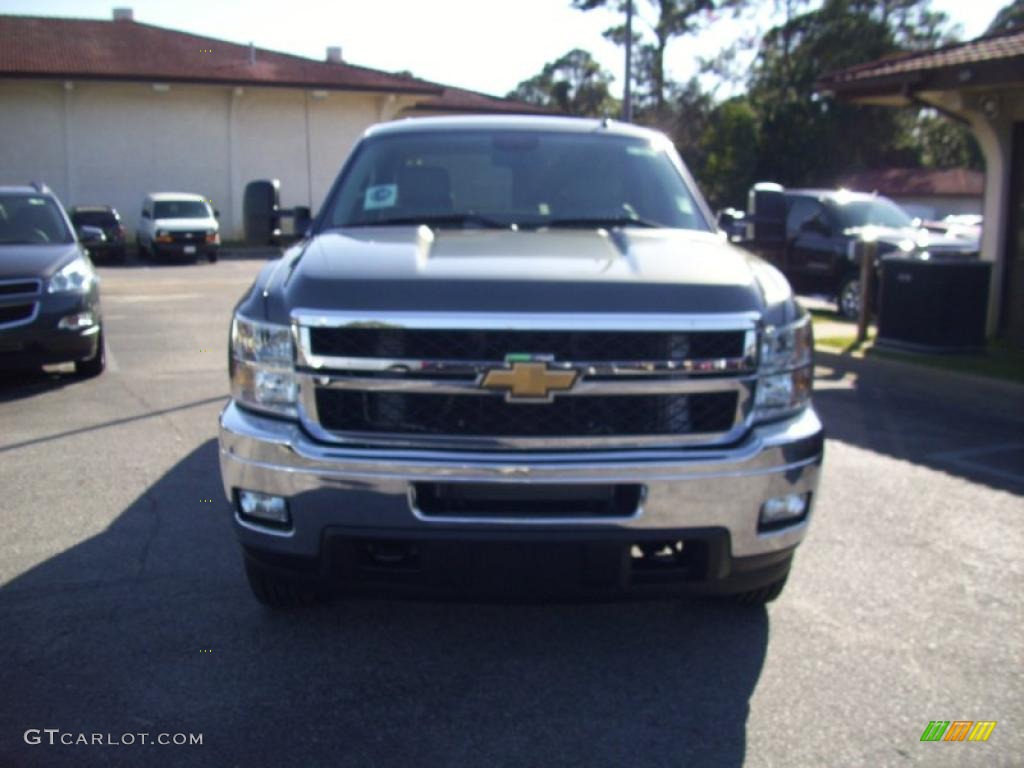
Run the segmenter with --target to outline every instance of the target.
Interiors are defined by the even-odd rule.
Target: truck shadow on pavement
[[[250,597],[220,486],[215,439],[194,449],[147,489],[102,533],[50,558],[1,587],[0,688],[8,692],[0,705],[0,765],[186,764],[193,765],[466,766],[743,765],[749,703],[764,664],[769,630],[768,611],[709,600],[507,605],[385,600],[348,600],[287,614],[270,614]],[[31,728],[55,728],[75,734],[202,733],[202,746],[57,746],[25,744],[22,733]]]
[[[0,403],[11,402],[32,397],[47,391],[59,389],[82,381],[69,371],[65,372],[47,371],[41,368],[35,369],[0,371]]]
[[[921,465],[1014,494],[1024,495],[1024,388],[1003,383],[949,376],[940,370],[876,360],[867,360],[817,350],[814,403],[824,422],[827,438]]]

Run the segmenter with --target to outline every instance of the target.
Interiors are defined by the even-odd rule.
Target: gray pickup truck
[[[811,517],[823,455],[823,428],[811,404],[813,340],[809,318],[776,268],[727,243],[674,148],[661,133],[605,120],[473,117],[416,119],[375,126],[359,141],[305,237],[264,268],[236,308],[230,331],[231,399],[219,418],[222,479],[255,597],[272,606],[292,606],[338,590],[381,589],[501,596],[511,593],[606,594],[697,590],[762,603],[779,596]]]

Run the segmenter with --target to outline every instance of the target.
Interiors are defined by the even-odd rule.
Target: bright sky
[[[136,20],[227,40],[322,59],[328,45],[340,45],[347,62],[388,71],[409,70],[420,77],[501,96],[573,47],[589,50],[616,78],[615,91],[622,89],[623,51],[603,39],[601,32],[617,22],[617,14],[604,10],[585,13],[571,9],[569,0],[295,0],[241,0],[5,0],[0,0],[0,12],[7,13],[109,19],[113,5],[132,6]],[[676,39],[669,48],[668,68],[673,76],[682,79],[694,72],[695,55],[711,56],[741,34],[750,34],[760,19],[770,18],[771,0],[760,0],[762,10],[741,23],[726,19],[699,37]],[[981,34],[1006,0],[933,0],[932,8],[945,11],[962,26],[965,39]],[[638,10],[649,14],[648,0],[635,0]]]

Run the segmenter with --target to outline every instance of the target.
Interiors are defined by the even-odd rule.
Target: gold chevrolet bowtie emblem
[[[545,362],[516,362],[509,368],[493,369],[487,372],[480,385],[484,389],[506,390],[506,399],[510,401],[517,400],[551,400],[555,391],[563,391],[571,389],[575,383],[578,373],[574,370],[549,370]]]

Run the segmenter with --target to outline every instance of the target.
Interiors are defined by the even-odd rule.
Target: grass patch
[[[871,347],[864,351],[865,356],[899,360],[932,368],[1016,382],[1024,385],[1024,350],[1014,349],[1003,339],[990,342],[985,352],[976,355],[938,354],[921,354]]]
[[[936,369],[1011,381],[1024,384],[1024,350],[1016,349],[1003,340],[991,341],[984,352],[976,354],[929,354],[874,347],[876,328],[869,326],[868,340],[862,344],[856,341],[856,323],[839,318],[836,314],[826,311],[812,310],[812,322],[815,328],[815,346],[827,352],[895,360]]]

